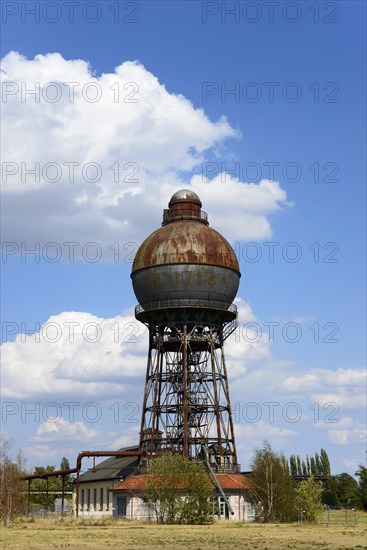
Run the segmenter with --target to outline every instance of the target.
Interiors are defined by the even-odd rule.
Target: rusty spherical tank
[[[136,254],[131,274],[134,291],[139,302],[143,306],[163,301],[179,301],[183,304],[188,301],[213,302],[219,303],[221,307],[229,307],[236,295],[238,289],[240,274],[237,258],[230,244],[220,233],[209,227],[206,213],[201,211],[201,202],[198,196],[190,190],[180,190],[173,195],[170,201],[168,210],[164,210],[162,227],[151,234],[142,244]]]

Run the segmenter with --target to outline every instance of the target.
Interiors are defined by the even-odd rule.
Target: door
[[[127,498],[122,496],[117,496],[116,499],[116,512],[117,516],[125,516],[126,518],[127,504]]]

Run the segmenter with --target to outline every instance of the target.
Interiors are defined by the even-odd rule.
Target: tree
[[[24,512],[24,495],[21,478],[22,474],[21,468],[23,464],[21,451],[18,454],[18,463],[13,463],[10,456],[11,442],[4,434],[1,434],[0,439],[0,520],[5,526],[9,525],[14,518]]]
[[[320,454],[320,456],[322,471],[321,471],[324,476],[329,476],[331,473],[330,463],[327,452],[323,449],[321,449]]]
[[[334,477],[336,481],[336,490],[339,506],[349,506],[358,508],[361,507],[360,494],[360,489],[358,483],[352,476],[347,473],[342,473]]]
[[[296,490],[297,496],[297,503],[301,510],[302,515],[302,519],[310,523],[315,523],[319,514],[323,511],[323,506],[321,500],[323,489],[321,484],[314,481],[313,475],[311,477],[299,484]]]
[[[316,475],[317,474],[316,467],[316,463],[315,458],[311,456],[310,459],[310,472],[312,475]]]
[[[281,453],[280,456],[281,461],[282,465],[282,466],[284,470],[287,475],[290,475],[290,470],[288,462],[283,453]]]
[[[297,466],[296,459],[295,455],[291,455],[289,461],[290,459],[290,471],[291,475],[297,475]]]
[[[73,488],[73,478],[70,474],[66,474],[65,476],[64,474],[64,479],[65,491],[71,491]],[[66,457],[63,457],[60,464],[60,469],[63,470],[68,469],[70,468],[69,461]]]
[[[296,458],[297,464],[297,475],[302,475],[303,471],[302,473],[302,468],[301,459],[299,455],[298,454]]]
[[[282,463],[281,456],[273,451],[269,442],[264,441],[262,448],[256,450],[251,465],[252,472],[251,479],[253,486],[253,494],[257,518],[265,522],[294,520],[296,515],[295,494],[294,482],[284,468]]]
[[[323,502],[330,506],[348,506],[358,508],[362,507],[360,486],[356,480],[350,475],[346,473],[333,476],[328,476],[326,487],[323,497]]]
[[[55,500],[57,496],[54,491],[61,491],[61,480],[56,477],[50,477],[48,478],[44,478],[36,479],[32,480],[32,491],[36,491],[32,498],[33,503],[39,506],[52,508],[54,506]],[[54,465],[47,465],[46,467],[40,466],[36,466],[34,469],[34,474],[41,474],[54,471],[56,469]]]
[[[202,462],[198,460],[191,460],[177,454],[166,453],[150,462],[148,468],[148,481],[144,490],[144,497],[147,503],[155,512],[157,521],[167,523],[177,523],[200,524],[211,522],[213,518],[213,504],[214,488],[210,478]]]
[[[340,506],[337,494],[338,493],[336,476],[331,476],[331,475],[327,477],[325,487],[322,498],[323,503],[329,506]]]
[[[310,475],[311,471],[310,461],[308,455],[306,455],[306,461],[307,471],[307,475]]]
[[[322,475],[322,464],[320,456],[316,451],[315,455],[316,471],[317,475]]]
[[[360,503],[361,507],[365,510],[367,510],[367,469],[364,465],[359,465],[359,467],[355,474],[359,479],[359,489]]]

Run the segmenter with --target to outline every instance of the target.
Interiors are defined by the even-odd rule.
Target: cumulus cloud
[[[69,444],[71,442],[76,442],[93,440],[98,436],[98,432],[95,428],[90,428],[82,421],[68,422],[63,417],[59,417],[54,422],[48,421],[41,423],[33,440],[38,443],[52,443],[61,441],[65,444]]]
[[[136,391],[139,397],[143,389],[148,343],[148,330],[129,313],[111,318],[101,318],[85,312],[64,312],[60,314],[52,316],[32,335],[18,334],[14,342],[7,342],[2,345],[2,385],[4,398],[27,399],[35,398],[39,399],[66,396],[82,396],[99,398],[129,395]],[[234,378],[243,376],[250,364],[270,355],[268,343],[264,337],[252,343],[241,338],[235,331],[229,338],[225,348],[230,367],[230,375]],[[255,318],[250,306],[239,297],[236,301],[241,321],[248,322]]]
[[[367,439],[366,428],[359,426],[351,429],[335,429],[329,430],[328,434],[328,438],[331,443],[338,445],[349,445],[355,443],[361,443],[365,444]]]
[[[237,138],[239,134],[224,117],[212,122],[202,109],[196,108],[186,97],[168,91],[158,79],[137,61],[125,61],[112,72],[96,76],[87,62],[82,60],[66,60],[58,53],[37,55],[32,61],[13,51],[4,57],[2,65],[4,88],[2,125],[8,139],[3,141],[2,157],[4,162],[3,185],[7,207],[4,220],[4,240],[17,242],[97,242],[106,249],[114,242],[139,242],[160,223],[162,210],[172,194],[180,187],[192,187],[202,198],[204,209],[209,210],[211,224],[232,239],[261,239],[271,237],[270,214],[287,204],[286,194],[277,182],[264,180],[257,184],[237,181],[226,174],[225,180],[219,175],[208,182],[192,174],[230,138]],[[36,174],[27,171],[35,168]]]
[[[365,389],[367,374],[365,369],[341,368],[335,369],[312,369],[303,375],[286,377],[282,383],[282,390],[287,393],[296,394],[303,394],[306,390],[314,401],[324,403],[336,403],[339,408],[354,409],[365,406]]]
[[[269,440],[274,448],[280,451],[291,448],[294,443],[291,443],[298,434],[296,430],[275,425],[260,420],[254,424],[235,424],[235,430],[236,442],[239,453],[246,451],[247,458],[249,446],[252,450],[256,447],[260,447],[264,440]]]
[[[357,460],[359,459],[354,458],[350,458],[350,459],[345,458],[344,460],[343,458],[343,463],[346,467],[349,470],[353,471],[353,473],[357,470],[359,465],[362,462]]]
[[[42,326],[39,331],[32,335],[18,334],[14,342],[8,342],[2,345],[2,377],[3,397],[22,399],[66,396],[95,396],[100,398],[107,396],[125,395],[138,378],[140,384],[143,379],[145,371],[145,360],[147,344],[147,329],[131,315],[123,315],[108,319],[100,318],[88,313],[76,312],[65,312],[58,315],[52,316]]]
[[[359,369],[347,368],[348,369],[338,368],[333,370],[325,369],[312,369],[312,371],[302,376],[291,376],[285,379],[283,383],[283,387],[286,391],[295,392],[302,391],[305,389],[319,389],[322,387],[341,387],[346,386],[359,388],[365,386],[367,378],[367,374],[365,369]]]
[[[339,419],[333,419],[332,422],[323,422],[315,424],[316,429],[327,429],[327,435],[328,439],[332,444],[339,445],[349,445],[355,443],[360,443],[365,444],[367,437],[367,430],[365,425],[349,416],[345,416]]]

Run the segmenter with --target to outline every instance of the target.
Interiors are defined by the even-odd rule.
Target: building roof
[[[251,488],[251,481],[243,475],[237,474],[217,474],[217,478],[221,486],[225,490],[240,490],[247,489]],[[142,491],[145,487],[146,484],[149,477],[148,475],[133,475],[123,481],[109,490],[114,491]]]
[[[223,489],[248,489],[252,487],[252,484],[249,478],[243,475],[239,474],[230,474],[226,473],[222,474],[218,473],[216,476],[220,484]]]
[[[91,468],[80,476],[80,483],[101,481],[125,477],[132,474],[138,462],[138,457],[110,457],[95,466],[95,468]],[[118,451],[133,451],[138,450],[138,446],[133,446],[131,447],[126,447],[118,449]]]
[[[123,481],[109,490],[114,491],[127,491],[142,490],[144,489],[148,479],[148,475],[133,475]]]

